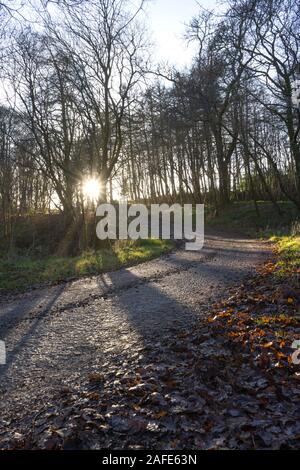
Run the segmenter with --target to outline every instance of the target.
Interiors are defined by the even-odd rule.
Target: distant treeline
[[[114,199],[117,193],[134,201],[204,202],[218,208],[234,200],[270,200],[280,210],[276,202],[281,199],[291,200],[300,210],[300,109],[295,86],[299,71],[300,3],[296,0],[229,0],[226,12],[221,15],[199,8],[199,14],[191,20],[186,31],[186,40],[197,43],[197,53],[189,70],[181,71],[152,64],[149,46],[149,40],[143,23],[143,3],[133,12],[126,0],[52,1],[50,10],[45,2],[32,14],[36,21],[29,22],[19,13],[11,10],[1,2],[0,12],[1,30],[0,60],[2,77],[6,92],[1,94],[0,123],[0,218],[4,225],[7,238],[12,238],[12,219],[19,215],[62,211],[66,227],[74,227],[75,221],[83,220],[87,209],[81,183],[90,176],[99,176],[103,185],[102,199]]]

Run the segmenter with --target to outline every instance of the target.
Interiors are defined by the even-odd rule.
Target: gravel
[[[238,238],[224,234],[211,234],[206,237],[205,247],[199,252],[189,252],[179,249],[158,259],[133,267],[89,278],[64,283],[54,286],[0,298],[0,339],[5,341],[7,352],[7,365],[0,365],[0,442],[13,429],[31,428],[39,414],[45,407],[55,406],[58,394],[68,393],[69,388],[79,390],[88,375],[94,374],[98,382],[105,381],[106,374],[111,374],[111,364],[118,364],[121,372],[114,380],[122,380],[122,372],[131,367],[127,358],[140,359],[145,352],[144,344],[154,343],[172,331],[191,328],[208,314],[210,305],[226,294],[228,288],[242,281],[255,267],[269,256],[270,250],[267,243],[254,240]]]

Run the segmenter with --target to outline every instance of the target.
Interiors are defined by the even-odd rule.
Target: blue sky
[[[186,45],[182,38],[185,32],[185,28],[184,24],[189,22],[192,17],[196,15],[199,10],[196,0],[150,0],[146,8],[149,28],[153,33],[153,39],[156,43],[155,54],[155,59],[161,61],[167,61],[172,64],[183,67],[189,64],[193,55],[193,47]],[[210,9],[216,8],[217,0],[200,0],[199,3],[204,7]]]

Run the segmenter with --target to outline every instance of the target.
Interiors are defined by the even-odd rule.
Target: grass
[[[294,205],[288,202],[278,202],[283,214],[278,214],[272,203],[260,201],[258,205],[260,215],[257,214],[253,203],[236,203],[229,207],[224,209],[218,216],[213,218],[208,216],[207,225],[218,228],[219,227],[225,228],[252,236],[260,237],[271,240],[275,244],[277,253],[277,261],[271,265],[272,274],[274,283],[296,288],[295,286],[299,285],[300,263],[300,215]]]
[[[127,241],[119,241],[110,247],[96,251],[89,251],[75,257],[41,256],[29,253],[25,256],[3,254],[0,258],[0,293],[25,289],[33,285],[38,285],[50,282],[55,282],[70,278],[77,278],[92,275],[149,260],[158,256],[162,253],[170,250],[173,246],[172,242],[168,241],[149,239],[151,240]],[[300,232],[299,213],[290,202],[278,202],[283,214],[276,212],[271,202],[258,201],[259,216],[256,211],[253,203],[245,202],[235,203],[223,210],[217,217],[213,217],[208,206],[206,210],[206,225],[217,228],[226,228],[252,236],[269,237],[273,236],[272,240],[277,242],[279,257],[277,273],[278,277],[299,268],[300,262]]]
[[[294,235],[289,236],[277,237],[275,236],[270,239],[277,243],[278,259],[276,273],[276,275],[281,276],[285,276],[295,272],[299,274],[300,270],[300,235]]]
[[[290,235],[281,237],[275,236],[270,239],[276,243],[277,253],[277,261],[273,264],[269,262],[271,278],[270,282],[274,290],[271,300],[276,301],[275,296],[280,296],[282,308],[286,308],[287,305],[292,308],[297,306],[299,299],[299,285],[300,263],[300,235]],[[294,317],[290,311],[287,313],[275,313],[261,316],[254,320],[259,326],[274,325],[286,325],[299,326],[299,315]],[[267,287],[267,291],[271,288]]]
[[[149,240],[128,241],[118,242],[110,248],[103,249],[96,251],[88,251],[76,257],[64,257],[50,256],[45,258],[13,256],[2,257],[0,260],[0,293],[4,293],[19,290],[24,290],[29,287],[35,285],[39,285],[50,282],[55,282],[71,278],[78,278],[98,274],[105,271],[114,270],[124,266],[131,265],[149,260],[171,250],[173,246],[172,242],[164,240],[149,239]]]
[[[287,201],[277,202],[282,212],[281,214],[278,213],[271,202],[261,201],[257,202],[259,214],[258,215],[253,203],[247,202],[242,202],[234,203],[228,207],[224,208],[217,217],[213,217],[208,210],[206,224],[215,228],[222,227],[230,228],[234,231],[238,231],[250,236],[269,238],[274,235],[281,236],[291,234],[292,227],[296,220],[300,218],[300,214],[292,203]]]
[[[277,248],[278,260],[276,264],[276,273],[289,272],[300,269],[300,214],[292,203],[286,201],[277,202],[283,214],[278,213],[271,202],[258,201],[259,216],[253,203],[245,202],[241,202],[235,203],[225,209],[216,217],[212,217],[208,210],[206,223],[208,226],[219,227],[236,230],[252,236],[259,236],[269,239],[276,244]]]

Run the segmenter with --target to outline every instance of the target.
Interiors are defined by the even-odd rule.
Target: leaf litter
[[[18,422],[18,411],[12,419],[6,421],[6,430],[0,433],[0,448],[5,449],[99,449],[103,448],[128,449],[300,449],[300,366],[291,361],[293,340],[300,339],[299,322],[299,272],[290,273],[286,278],[276,277],[276,264],[268,262],[254,275],[229,293],[228,298],[214,305],[206,319],[201,319],[195,328],[173,328],[160,340],[153,338],[113,356],[98,372],[94,371],[76,386],[62,387],[55,397],[40,410],[33,410],[27,420]]]

